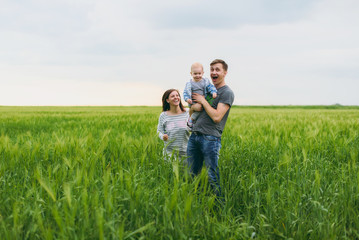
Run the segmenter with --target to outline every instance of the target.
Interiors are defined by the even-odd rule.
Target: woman
[[[159,135],[160,139],[164,141],[164,153],[167,160],[168,156],[172,157],[174,153],[179,155],[180,158],[186,156],[187,146],[188,141],[190,133],[187,127],[187,120],[189,116],[188,111],[185,110],[182,104],[180,95],[177,89],[169,89],[163,94],[162,101],[162,108],[163,112],[160,114],[157,131]]]

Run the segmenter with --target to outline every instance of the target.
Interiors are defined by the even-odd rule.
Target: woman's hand
[[[163,135],[163,140],[166,141],[168,140],[168,135],[166,134]]]

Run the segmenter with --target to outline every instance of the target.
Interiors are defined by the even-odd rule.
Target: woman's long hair
[[[176,91],[179,95],[180,101],[179,105],[181,110],[184,111],[185,111],[183,106],[182,103],[180,94],[178,90],[176,89],[170,89],[168,90],[163,94],[162,99],[162,109],[163,111],[167,111],[170,110],[170,104],[166,101],[169,97],[170,94],[174,91]]]

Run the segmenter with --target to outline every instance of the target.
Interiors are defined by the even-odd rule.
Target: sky
[[[172,88],[178,89],[182,93],[186,82],[190,79],[190,68],[192,63],[199,62],[203,64],[206,77],[210,77],[209,63],[217,58],[225,60],[229,66],[225,82],[235,93],[235,105],[359,105],[359,0],[225,0],[221,1],[207,0],[103,0],[99,1],[89,0],[0,0],[0,106],[31,106],[126,105],[161,105],[161,97],[165,90]]]

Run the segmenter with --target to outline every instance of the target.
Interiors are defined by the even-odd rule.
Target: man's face
[[[193,69],[192,67],[191,74],[191,75],[196,82],[201,80],[203,76],[204,73],[202,68],[200,67],[194,67]]]
[[[210,75],[214,85],[217,86],[221,84],[224,80],[225,77],[227,73],[223,68],[222,64],[221,63],[217,63],[211,66],[210,67]]]

